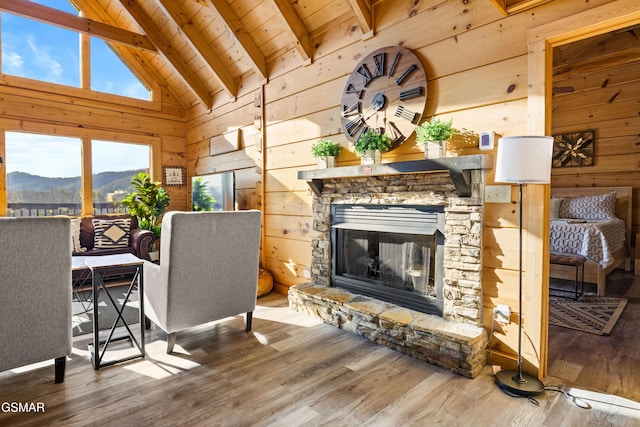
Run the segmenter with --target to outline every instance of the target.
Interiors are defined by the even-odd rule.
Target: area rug
[[[615,326],[628,302],[626,299],[611,297],[601,297],[594,295],[584,295],[576,301],[571,299],[562,298],[554,296],[550,296],[549,312],[549,323],[558,326],[599,335],[609,335]]]
[[[91,291],[85,291],[74,295],[72,323],[73,321],[73,337],[93,333],[93,308],[91,303],[85,299],[91,299]],[[99,325],[99,330],[106,330],[111,328],[116,319],[117,314],[104,290],[100,290],[98,299]],[[137,291],[133,291],[128,303],[123,312],[123,316],[129,325],[139,323],[138,302]],[[128,286],[117,286],[108,288],[110,294],[114,300],[121,304],[126,296]],[[121,320],[118,325],[122,325]]]

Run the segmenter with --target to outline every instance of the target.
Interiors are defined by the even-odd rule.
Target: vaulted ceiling
[[[110,43],[114,50],[144,83],[154,82],[186,108],[199,103],[210,109],[216,99],[233,100],[246,81],[256,85],[270,79],[279,61],[285,60],[301,66],[312,63],[315,49],[314,38],[323,33],[341,28],[360,33],[364,39],[374,36],[374,8],[382,2],[395,0],[69,0],[83,13],[80,17],[49,8],[27,0],[0,0],[0,9],[9,12],[99,37]],[[506,13],[513,4],[526,8],[548,0],[493,0],[495,5]],[[409,16],[418,2],[398,2],[398,7],[405,7]]]
[[[351,19],[365,38],[372,34],[372,6],[369,0],[88,0],[70,0],[83,13],[81,18],[24,0],[0,0],[0,9],[105,39],[118,54],[142,80],[156,82],[173,96],[186,108],[199,102],[210,108],[216,97],[235,98],[243,82],[248,79],[257,82],[268,81],[276,59],[289,55],[302,66],[313,61],[312,37],[330,29],[337,23]]]

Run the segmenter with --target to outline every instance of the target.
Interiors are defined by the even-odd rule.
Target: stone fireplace
[[[331,204],[331,246],[332,286],[344,289],[426,313],[442,316],[443,294],[444,209],[434,206],[347,204]]]
[[[475,377],[484,366],[487,335],[482,325],[482,245],[484,170],[492,164],[489,155],[469,156],[365,166],[356,166],[299,172],[299,178],[306,179],[314,192],[311,282],[292,287],[289,293],[290,307],[295,310],[305,312],[324,321],[415,357],[469,377]]]

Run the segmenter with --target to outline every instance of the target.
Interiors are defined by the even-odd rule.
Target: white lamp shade
[[[529,183],[544,184],[550,182],[553,147],[553,137],[545,136],[508,136],[499,139],[496,164],[495,181],[509,183]]]

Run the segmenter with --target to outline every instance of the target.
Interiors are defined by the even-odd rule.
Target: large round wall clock
[[[354,143],[361,134],[371,128],[378,129],[392,139],[394,148],[406,140],[412,134],[419,122],[424,110],[427,98],[426,87],[426,76],[421,62],[413,52],[401,46],[389,46],[374,51],[366,56],[355,68],[344,88],[341,101],[341,126],[348,140]]]

